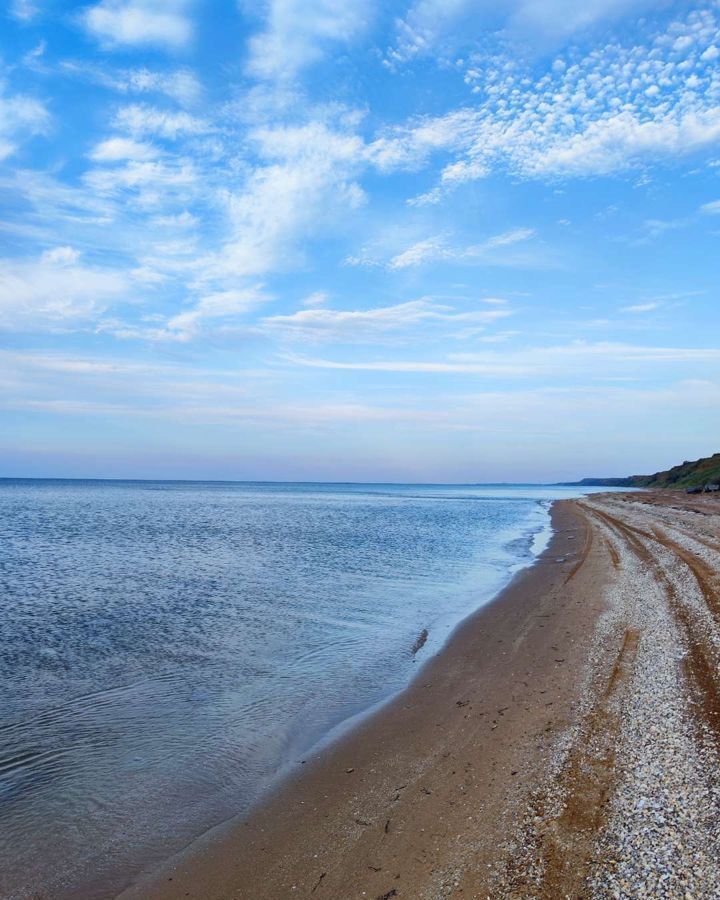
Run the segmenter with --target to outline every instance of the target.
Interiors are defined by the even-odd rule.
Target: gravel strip
[[[583,724],[567,729],[550,756],[547,780],[529,805],[521,836],[513,843],[511,868],[501,877],[494,897],[537,897],[560,900],[549,865],[557,866],[558,848],[572,856],[580,845],[587,857],[576,862],[585,879],[569,897],[603,898],[720,898],[720,741],[703,716],[697,679],[687,661],[694,641],[713,664],[704,691],[720,691],[720,630],[693,572],[674,550],[633,531],[633,537],[645,548],[644,552],[611,523],[592,514],[594,510],[614,517],[624,524],[652,535],[654,527],[717,574],[720,570],[720,554],[701,541],[720,542],[720,516],[712,507],[704,514],[606,495],[582,501],[591,515],[596,536],[612,545],[617,555],[616,577],[606,593],[607,612],[599,620],[593,654],[587,664],[582,691]],[[576,788],[566,774],[577,758],[588,773],[598,761],[608,760],[610,791],[596,819],[602,823],[595,834],[563,828],[563,813],[578,800],[567,793]],[[604,696],[600,693],[608,683],[609,665],[629,632],[640,636],[628,678]],[[713,573],[710,587],[720,589],[720,582]]]
[[[631,686],[623,698],[623,724],[618,749],[618,771],[622,773],[613,796],[609,822],[598,842],[598,864],[591,877],[591,896],[601,898],[692,898],[720,897],[720,783],[716,748],[705,727],[699,724],[682,665],[687,650],[686,637],[670,610],[667,588],[648,578],[647,566],[616,538],[616,548],[621,556],[622,574],[610,598],[614,616],[631,624],[643,633]],[[675,590],[676,599],[692,612],[699,631],[707,642],[718,645],[718,636],[700,589],[687,567],[670,551],[642,537],[641,541],[659,560]],[[661,518],[655,509],[636,504],[629,510],[611,502],[596,505],[649,532],[653,526],[671,526],[665,509]],[[699,556],[698,543],[674,530],[672,540]],[[703,547],[702,557],[711,563],[710,553]]]

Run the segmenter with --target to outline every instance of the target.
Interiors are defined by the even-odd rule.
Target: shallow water
[[[0,894],[4,897],[106,897],[216,823],[247,809],[270,783],[335,726],[404,687],[420,663],[439,648],[454,625],[500,590],[518,568],[529,563],[548,532],[548,499],[573,493],[564,489],[140,482],[5,481],[0,481],[0,680]]]

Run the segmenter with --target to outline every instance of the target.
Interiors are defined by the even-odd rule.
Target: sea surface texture
[[[0,486],[0,897],[108,897],[213,826],[248,809],[269,785],[337,727],[400,690],[458,622],[497,593],[520,567],[529,564],[548,533],[548,500],[572,491],[518,486],[503,488],[406,486],[1,480]]]

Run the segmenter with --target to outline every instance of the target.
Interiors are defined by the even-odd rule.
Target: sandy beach
[[[123,900],[333,898],[369,898],[630,897],[720,897],[720,772],[717,757],[720,741],[720,499],[660,490],[638,494],[603,494],[553,505],[555,535],[547,551],[498,598],[460,626],[443,650],[426,664],[407,690],[331,747],[312,757],[253,815],[215,829],[145,881],[121,893]]]

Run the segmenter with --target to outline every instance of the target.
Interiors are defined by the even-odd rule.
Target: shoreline
[[[314,758],[249,815],[215,829],[120,896],[117,900],[263,900],[348,898],[434,900],[441,898],[635,898],[720,896],[720,590],[720,498],[689,496],[671,490],[628,494],[599,494],[552,504],[554,535],[546,551],[498,596],[459,625],[441,651],[428,660],[408,688]]]
[[[426,690],[418,681],[435,677],[435,670],[457,665],[454,656],[467,651],[467,644],[475,642],[478,632],[495,632],[509,602],[520,608],[526,604],[527,597],[547,590],[549,574],[552,580],[561,579],[571,572],[584,547],[582,525],[569,507],[573,500],[557,500],[550,503],[548,526],[550,533],[544,548],[531,563],[514,574],[509,583],[491,599],[458,622],[438,650],[421,664],[406,688],[336,726],[309,751],[301,769],[298,765],[280,775],[277,782],[245,815],[231,819],[211,829],[150,873],[117,895],[118,900],[134,900],[140,898],[186,896],[187,885],[180,889],[180,880],[200,878],[199,892],[188,896],[217,896],[202,892],[219,888],[218,897],[226,895],[223,887],[210,884],[199,870],[216,866],[215,855],[235,854],[237,841],[245,842],[248,829],[265,833],[265,819],[276,817],[278,809],[308,802],[297,795],[306,793],[308,781],[323,782],[340,757],[351,759],[368,741],[367,730],[384,730],[398,710],[418,701],[417,694]],[[354,774],[355,766],[340,766],[343,775]],[[299,885],[293,891],[293,896],[303,896]],[[260,896],[251,891],[247,896]],[[231,896],[245,896],[234,892]]]
[[[339,742],[350,736],[368,721],[381,714],[385,708],[399,699],[422,676],[424,668],[444,653],[458,631],[484,610],[501,600],[507,590],[535,567],[549,548],[555,534],[552,518],[552,508],[559,500],[536,501],[540,504],[546,503],[547,521],[529,539],[531,557],[529,561],[515,563],[508,568],[508,581],[478,605],[460,614],[438,620],[431,630],[424,628],[419,632],[411,649],[411,653],[417,666],[406,684],[398,689],[391,690],[387,695],[333,725],[299,756],[305,755],[304,766],[310,758],[318,763],[329,750]],[[280,769],[276,777],[253,805],[243,815],[233,816],[228,822],[248,817],[267,802],[290,781],[305,774],[298,763],[288,763]],[[221,829],[226,826],[224,821],[211,830]],[[448,629],[446,634],[437,636],[443,629]],[[430,650],[430,655],[424,656],[425,649]],[[197,840],[203,840],[202,834]]]

